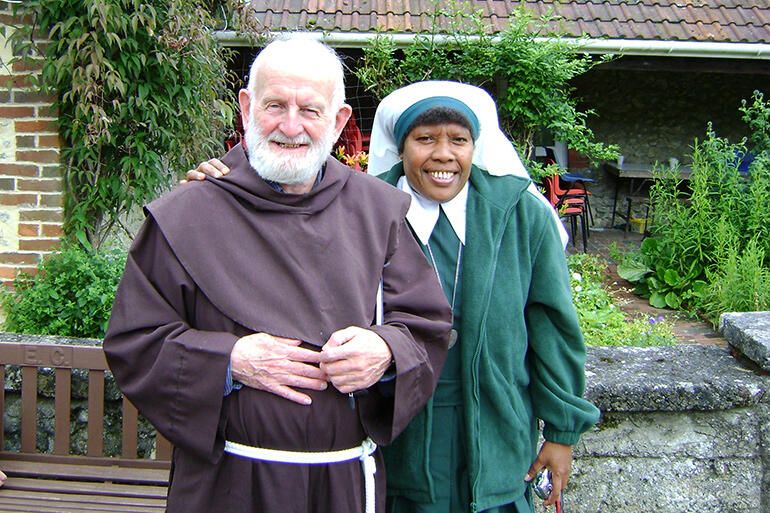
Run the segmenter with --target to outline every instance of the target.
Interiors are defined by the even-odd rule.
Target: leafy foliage
[[[18,333],[100,338],[104,337],[116,290],[124,268],[125,255],[117,251],[94,252],[86,250],[74,243],[48,256],[39,264],[37,274],[33,277],[22,273],[15,281],[14,288],[4,290],[1,302],[6,315],[4,329]]]
[[[29,0],[15,5],[16,13],[33,20],[32,24],[19,26],[13,36],[16,52],[22,55],[44,57],[40,61],[42,68],[36,83],[40,90],[56,97],[59,131],[64,141],[62,156],[65,197],[65,234],[76,239],[86,247],[99,248],[110,230],[120,225],[120,218],[134,206],[152,199],[173,180],[174,172],[189,169],[202,155],[218,153],[234,112],[234,96],[229,87],[227,65],[229,53],[217,44],[210,29],[216,22],[208,10],[209,2],[201,0]],[[37,34],[47,35],[48,41],[35,41]]]
[[[750,104],[744,100],[741,111],[752,135],[736,144],[718,137],[709,124],[704,142],[695,141],[692,156],[693,164],[689,184],[689,193],[685,193],[671,171],[657,170],[650,195],[655,214],[651,238],[645,239],[639,252],[628,256],[618,267],[619,276],[637,284],[637,292],[650,299],[652,305],[700,312],[713,321],[724,311],[750,311],[767,308],[770,297],[770,106],[759,91],[755,93]],[[754,157],[744,174],[739,167],[747,154]]]
[[[676,342],[669,322],[663,318],[651,318],[641,315],[629,318],[615,305],[616,299],[602,283],[606,272],[606,264],[594,254],[574,254],[567,259],[570,270],[573,299],[585,340],[587,345],[600,346],[621,346],[630,345],[637,346],[670,345]]]
[[[537,18],[523,7],[512,13],[508,29],[496,37],[491,36],[480,15],[467,7],[441,8],[437,3],[432,15],[433,29],[425,35],[419,35],[400,54],[392,39],[385,35],[377,36],[365,50],[364,62],[356,73],[364,85],[380,99],[397,88],[416,81],[445,79],[470,83],[487,89],[497,101],[501,122],[524,157],[531,158],[535,133],[541,130],[550,131],[557,139],[566,141],[571,147],[595,160],[615,159],[618,148],[597,142],[585,121],[592,111],[580,112],[568,82],[597,64],[588,55],[578,53],[576,45],[552,33],[549,26],[559,22],[553,14]],[[440,34],[438,19],[450,19],[448,35]]]

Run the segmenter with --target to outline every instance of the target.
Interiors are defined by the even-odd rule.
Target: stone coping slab
[[[735,312],[725,313],[720,316],[720,332],[730,344],[765,371],[770,371],[770,312]]]
[[[698,410],[703,411],[732,409],[754,405],[764,400],[765,393],[770,387],[770,378],[762,376],[740,364],[726,349],[711,346],[689,345],[677,345],[661,347],[591,347],[587,348],[586,377],[587,385],[586,398],[603,411],[625,412]]]
[[[29,344],[65,344],[87,346],[102,346],[102,339],[81,338],[58,336],[20,334],[8,332],[0,332],[0,342],[24,343]]]
[[[586,365],[586,398],[604,412],[695,411],[723,410],[751,406],[770,399],[765,399],[765,393],[770,387],[770,376],[762,376],[735,360],[727,349],[710,346],[689,345],[659,347],[588,347]],[[24,335],[0,332],[0,341],[35,344],[101,345],[101,340],[39,335]]]

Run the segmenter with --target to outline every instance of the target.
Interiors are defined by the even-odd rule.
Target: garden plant
[[[689,182],[689,190],[685,191],[671,170],[657,169],[650,196],[655,217],[651,236],[644,240],[639,251],[628,255],[618,267],[618,274],[636,285],[636,293],[648,298],[652,306],[686,310],[695,315],[701,315],[715,323],[722,312],[770,310],[770,101],[766,101],[762,92],[757,91],[750,100],[744,100],[739,112],[749,128],[749,135],[741,141],[733,143],[718,136],[709,124],[704,141],[695,141],[692,150],[692,172]]]
[[[41,262],[34,277],[21,273],[15,281],[13,288],[6,290],[2,296],[2,305],[5,315],[4,330],[19,333],[67,336],[89,338],[102,338],[105,333],[117,287],[123,272],[126,255],[118,250],[94,252],[76,244],[66,244],[61,251],[51,254]]]
[[[501,124],[523,157],[530,162],[530,174],[534,177],[553,174],[553,169],[546,172],[533,161],[535,136],[543,130],[595,161],[617,158],[617,147],[597,142],[586,121],[593,111],[580,111],[569,84],[570,80],[612,57],[604,57],[598,60],[578,51],[577,43],[558,36],[552,28],[558,26],[559,18],[554,15],[535,16],[524,7],[516,9],[510,18],[510,27],[493,37],[481,16],[461,4],[453,8],[434,5],[432,31],[415,37],[412,43],[400,50],[388,35],[377,36],[364,50],[365,58],[356,73],[362,82],[379,100],[395,89],[412,82],[426,80],[456,80],[485,88],[497,102]],[[449,30],[442,32],[439,19],[449,19]]]
[[[618,306],[619,300],[607,287],[604,281],[607,275],[605,261],[597,255],[585,253],[570,255],[568,261],[571,278],[571,285],[573,300],[586,344],[593,346],[650,346],[671,345],[677,342],[673,333],[671,323],[662,316],[652,317],[643,314],[627,315]]]
[[[120,220],[131,208],[155,198],[163,188],[176,181],[177,174],[197,163],[201,155],[218,153],[232,123],[235,101],[227,65],[230,53],[215,40],[211,28],[218,23],[211,10],[224,3],[199,0],[29,0],[13,4],[15,14],[22,21],[10,35],[15,54],[41,73],[31,75],[38,90],[55,98],[54,106],[58,111],[58,131],[62,138],[61,158],[65,197],[65,234],[82,245],[98,250],[116,226],[128,230]]]

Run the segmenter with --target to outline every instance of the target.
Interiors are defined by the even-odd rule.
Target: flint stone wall
[[[691,345],[657,348],[620,347],[616,348],[588,348],[586,368],[587,397],[603,411],[600,423],[584,435],[574,450],[575,459],[572,476],[565,494],[564,511],[571,513],[621,512],[626,513],[673,512],[745,513],[770,512],[770,400],[766,392],[770,386],[770,376],[740,363],[726,349]],[[29,343],[64,342],[96,344],[100,341],[83,341],[46,337],[0,334],[0,340]],[[18,411],[9,406],[6,411],[6,449],[18,438]],[[38,438],[40,447],[48,447],[47,434],[52,432],[52,417],[41,415],[41,425],[51,421],[50,429],[41,429]],[[5,381],[6,398],[18,393],[19,383],[13,374],[8,374]],[[120,440],[112,440],[108,429],[104,445],[117,452]],[[87,412],[73,414],[73,431],[87,418]],[[106,385],[111,401],[116,391],[109,372]],[[43,378],[40,392],[43,396],[53,393]],[[119,422],[119,417],[106,422]],[[538,506],[538,513],[546,511]]]
[[[587,381],[587,398],[601,409],[602,417],[597,426],[584,435],[574,451],[573,473],[565,496],[564,511],[592,513],[605,512],[643,513],[654,512],[691,512],[728,513],[770,512],[770,402],[766,393],[770,384],[770,378],[742,365],[725,349],[692,345],[658,348],[589,348],[586,367]]]

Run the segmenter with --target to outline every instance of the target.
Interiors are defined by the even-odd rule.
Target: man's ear
[[[340,135],[352,113],[352,107],[347,104],[343,104],[337,112],[336,116],[335,121],[336,138],[339,138]]]
[[[246,89],[241,89],[238,96],[241,112],[242,126],[246,129],[249,125],[250,107],[251,99],[249,91]]]

